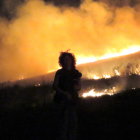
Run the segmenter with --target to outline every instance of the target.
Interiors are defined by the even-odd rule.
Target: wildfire
[[[115,69],[114,71],[116,76],[120,76],[121,75],[119,71]]]
[[[104,55],[100,57],[88,56],[78,55],[78,54],[76,55],[77,61],[76,65],[77,64],[78,65],[87,63],[94,62],[101,60],[112,58],[126,55],[131,54],[137,52],[139,52],[140,50],[140,46],[138,45],[133,45],[129,47],[127,48],[129,49],[124,49],[118,53],[112,53],[114,52],[107,53]],[[111,78],[111,75],[109,74],[104,74],[101,76],[97,76],[99,75],[87,73],[87,76],[90,80],[90,78],[93,79],[99,79],[103,78],[108,79],[106,78]],[[121,74],[116,68],[114,71],[115,75],[120,76]],[[56,69],[51,69],[47,72],[49,73],[54,72]],[[137,65],[136,72],[137,73],[139,73],[139,68]],[[60,68],[58,65],[57,69],[59,68]]]
[[[106,74],[102,76],[104,77],[103,78],[107,79],[112,77],[110,76],[112,75]]]
[[[140,45],[133,45],[127,48],[128,49],[123,49],[119,52],[111,52],[107,53],[104,55],[99,57],[87,56],[82,56],[78,55],[77,58],[77,64],[82,64],[86,63],[95,62],[99,60],[107,59],[115,57],[117,57],[130,54],[135,53],[140,51]],[[117,74],[119,75],[118,71]]]
[[[47,4],[42,0],[29,0],[13,11],[17,11],[16,16],[11,20],[0,19],[0,57],[1,55],[0,63],[1,67],[0,72],[1,81],[24,79],[19,77],[21,73],[26,76],[26,78],[35,76],[45,74],[58,69],[58,61],[59,53],[66,50],[70,49],[75,55],[77,59],[77,65],[85,63],[94,62],[100,60],[129,54],[140,51],[140,42],[139,38],[140,34],[139,30],[140,28],[139,11],[132,7],[123,7],[115,8],[115,17],[114,14],[114,7],[111,6],[98,1],[87,0],[83,0],[79,6],[79,7],[58,6],[48,3]],[[98,73],[91,74],[92,79],[110,78],[111,73]],[[116,70],[116,75],[120,75],[119,71]],[[139,73],[139,67],[136,72]]]
[[[100,77],[96,75],[93,75],[93,79],[97,80],[101,78]]]
[[[101,77],[97,75],[88,73],[87,76],[88,79],[92,79],[96,80],[104,78],[104,79],[108,79],[112,77],[111,75],[107,74],[102,75]]]
[[[81,96],[84,98],[89,97],[99,97],[105,95],[110,95],[110,96],[115,94],[117,91],[116,87],[111,88],[113,89],[105,89],[104,91],[100,92],[96,92],[95,89],[91,89],[90,91],[84,93],[83,92]]]

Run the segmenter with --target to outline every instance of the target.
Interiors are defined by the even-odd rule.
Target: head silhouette
[[[67,69],[75,69],[76,61],[75,57],[72,53],[66,52],[61,52],[59,58],[59,64],[62,68]]]

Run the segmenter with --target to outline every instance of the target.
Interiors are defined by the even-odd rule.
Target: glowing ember
[[[115,69],[115,71],[114,69],[115,75],[120,76],[121,75],[119,71]]]
[[[107,79],[112,77],[111,76],[111,75],[106,74],[102,76],[104,77],[103,78]]]
[[[100,77],[96,75],[93,75],[93,79],[97,80],[101,78]]]
[[[37,87],[41,86],[41,84],[39,83],[34,85]]]
[[[84,94],[81,96],[85,98],[90,96],[93,97],[98,97],[106,94],[104,93],[98,93],[94,91],[96,90],[93,89],[88,92],[86,93],[82,93]]]

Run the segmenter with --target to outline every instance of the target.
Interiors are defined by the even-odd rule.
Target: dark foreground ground
[[[136,90],[131,90],[123,92],[113,96],[104,96],[100,98],[93,98],[81,99],[78,105],[78,115],[79,121],[78,126],[78,140],[94,140],[99,139],[97,140],[104,139],[131,139],[133,140],[140,139],[140,90],[138,89]],[[58,119],[56,112],[54,103],[50,102],[41,106],[35,106],[35,105],[31,107],[27,106],[23,106],[6,109],[2,108],[0,114],[0,130],[1,140],[52,140],[56,139],[57,140],[56,135],[56,131]]]

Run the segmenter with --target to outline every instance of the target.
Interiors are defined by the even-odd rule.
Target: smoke
[[[0,69],[0,81],[14,80],[25,77],[30,77],[47,73],[51,70],[58,68],[58,57],[60,51],[64,51],[70,49],[76,56],[78,61],[82,58],[92,57],[99,58],[107,54],[114,53],[118,53],[125,49],[133,48],[136,49],[140,49],[140,42],[139,38],[140,34],[139,30],[140,28],[140,16],[139,5],[132,7],[128,5],[121,7],[116,7],[107,4],[107,2],[87,0],[84,0],[79,7],[71,7],[63,5],[59,7],[49,3],[46,3],[42,0],[28,0],[21,4],[21,2],[15,10],[16,12],[15,17],[10,20],[3,18],[0,19],[0,62],[1,66]]]

